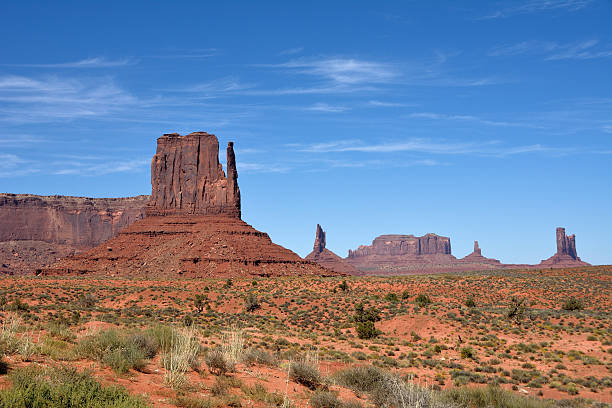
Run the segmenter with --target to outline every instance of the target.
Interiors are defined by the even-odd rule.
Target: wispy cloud
[[[489,51],[488,55],[498,57],[506,56],[529,55],[544,55],[546,60],[581,59],[591,59],[612,57],[612,48],[606,49],[598,49],[599,40],[595,39],[562,44],[550,41],[526,41],[515,44],[498,46]]]
[[[301,152],[318,153],[357,152],[366,153],[395,153],[402,152],[423,153],[437,155],[475,155],[501,157],[527,153],[547,153],[560,155],[569,153],[575,149],[550,147],[538,144],[515,146],[506,146],[497,141],[471,142],[461,142],[439,141],[415,138],[397,142],[386,142],[370,144],[352,140],[343,140],[295,147]]]
[[[145,55],[140,58],[163,59],[183,59],[187,60],[194,59],[204,59],[219,55],[219,50],[212,48],[207,48],[205,49],[175,50],[171,50],[166,53],[155,54],[151,55]]]
[[[427,112],[416,112],[408,115],[407,117],[434,120],[447,120],[456,121],[473,122],[484,125],[506,127],[518,127],[533,128],[538,129],[543,127],[532,123],[518,122],[498,121],[485,119],[470,115],[464,115],[446,114]]]
[[[77,161],[57,162],[53,163],[56,167],[51,170],[51,174],[58,175],[96,176],[117,173],[121,173],[141,171],[146,171],[147,167],[150,163],[149,159],[139,159],[111,160],[106,159],[103,163],[92,163],[85,161]],[[94,157],[93,160],[97,161],[101,158]]]
[[[515,5],[503,8],[480,18],[481,19],[490,19],[511,17],[516,15],[537,13],[551,11],[577,11],[582,9],[593,3],[594,0],[527,0]]]
[[[20,76],[2,76],[0,82],[0,121],[6,122],[27,123],[56,121],[87,117],[96,117],[119,111],[129,105],[134,105],[137,99],[115,84],[109,77],[81,79],[54,77],[32,78]]]
[[[173,88],[171,89],[163,89],[163,91],[197,93],[201,94],[205,97],[217,97],[226,94],[252,89],[255,85],[241,82],[238,78],[229,76],[206,82],[195,84],[190,86]]]
[[[304,49],[304,47],[294,47],[296,48],[285,49],[287,50],[283,50],[278,54],[281,55],[292,55],[301,53]]]
[[[0,153],[0,177],[12,177],[21,176],[38,172],[39,170],[29,165],[29,161],[21,158],[17,155],[11,154]]]
[[[378,107],[413,107],[417,105],[415,104],[410,104],[395,102],[384,101],[374,100],[370,100],[369,102],[368,100],[368,105]]]
[[[238,161],[236,165],[239,172],[254,173],[284,173],[290,171],[292,167],[276,164],[270,163],[266,163],[244,162]]]
[[[392,64],[349,58],[336,58],[308,59],[304,58],[289,61],[285,63],[269,65],[263,65],[268,67],[284,69],[301,74],[313,76],[341,85],[371,84],[376,83],[389,83],[400,75]]]
[[[0,64],[2,66],[26,67],[39,68],[102,68],[126,66],[136,64],[135,60],[127,58],[116,60],[110,60],[103,57],[94,57],[72,62],[56,63],[19,64]]]
[[[340,106],[333,106],[326,103],[316,103],[312,105],[304,108],[304,110],[311,111],[321,112],[336,113],[344,112],[350,109],[348,107]]]

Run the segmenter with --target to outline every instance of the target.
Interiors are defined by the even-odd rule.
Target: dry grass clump
[[[166,371],[164,377],[165,382],[174,388],[180,388],[184,385],[186,380],[184,374],[190,370],[188,369],[199,370],[198,356],[200,347],[196,332],[194,328],[186,328],[181,330],[175,330],[168,351],[164,352],[162,359],[163,366]]]

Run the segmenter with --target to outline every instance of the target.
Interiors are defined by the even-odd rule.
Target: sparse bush
[[[396,293],[390,292],[385,295],[384,300],[394,303],[398,302],[399,300],[399,298]]]
[[[290,363],[289,376],[292,380],[313,390],[317,388],[321,383],[321,375],[318,368],[314,365],[306,361],[295,361]]]
[[[196,294],[194,300],[194,306],[198,313],[201,313],[206,305],[207,299],[206,295],[200,294]]]
[[[582,301],[573,297],[571,297],[565,301],[562,306],[562,309],[568,311],[572,311],[581,310],[585,307]]]
[[[475,359],[476,357],[476,353],[472,347],[464,347],[460,349],[460,352],[461,358],[466,359]]]
[[[429,296],[425,294],[420,294],[415,298],[415,302],[418,306],[423,307],[427,306],[427,305],[432,303],[432,302]]]
[[[222,350],[216,349],[207,353],[204,358],[210,372],[215,375],[224,375],[228,372],[231,372],[234,368],[234,363],[228,360]]]
[[[261,364],[273,367],[278,365],[278,361],[275,357],[263,350],[255,348],[250,348],[243,354],[242,360],[248,365]]]
[[[470,296],[466,299],[465,304],[466,306],[470,308],[472,308],[476,306],[476,303],[473,297],[471,296]]]
[[[311,397],[309,401],[310,405],[314,408],[343,408],[343,404],[334,393],[327,391],[316,391]]]
[[[371,339],[378,336],[380,333],[380,331],[376,329],[374,322],[370,321],[364,322],[358,322],[355,327],[357,334],[360,339]]]
[[[462,387],[449,389],[441,394],[441,400],[449,404],[463,408],[482,407],[511,408],[552,408],[558,406],[550,401],[536,399],[534,398],[523,397],[509,391],[504,390],[497,386],[490,385],[486,387]]]
[[[341,284],[338,287],[340,290],[344,292],[349,291],[349,286],[346,281],[347,280],[343,280]]]
[[[125,389],[115,386],[103,387],[87,373],[81,373],[72,368],[41,369],[32,367],[27,367],[16,371],[10,375],[12,385],[9,389],[0,390],[0,408],[26,407],[47,408],[74,408],[78,407],[89,408],[107,407],[120,408],[144,408],[148,405],[140,398],[130,395]]]
[[[524,299],[513,296],[510,301],[510,305],[506,314],[507,318],[514,320],[518,323],[523,319],[526,313],[526,299]]]
[[[355,323],[355,327],[358,337],[362,339],[370,339],[377,336],[380,332],[375,328],[375,322],[381,320],[379,313],[375,308],[371,307],[365,311],[363,303],[358,303],[355,308],[355,312],[353,316],[353,319]]]
[[[254,293],[250,293],[246,296],[245,301],[245,310],[248,312],[252,312],[260,308],[261,306],[257,297]]]

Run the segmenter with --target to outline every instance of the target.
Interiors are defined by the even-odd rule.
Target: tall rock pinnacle
[[[319,224],[317,224],[316,233],[313,249],[313,253],[317,253],[315,254],[321,253],[325,250],[326,244],[326,237],[325,233],[322,228]]]
[[[218,157],[219,151],[219,144],[216,136],[205,132],[195,132],[184,136],[175,133],[162,135],[157,141],[157,150],[151,164],[151,177],[152,189],[151,202],[147,209],[147,215],[195,214],[204,215],[225,215],[240,218],[241,212],[240,192],[237,182],[236,162],[232,142],[227,145],[227,178],[224,173]]]
[[[565,228],[559,226],[556,230],[557,254],[562,255],[562,254],[567,255],[574,259],[577,259],[576,245],[575,242],[575,235],[573,234],[568,237],[565,233]]]

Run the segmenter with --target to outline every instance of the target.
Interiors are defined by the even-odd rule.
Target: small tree
[[[371,307],[365,310],[363,302],[356,305],[353,319],[355,323],[355,327],[358,337],[362,339],[370,339],[380,334],[380,331],[375,328],[375,322],[380,321],[381,319],[379,313],[375,308]]]
[[[425,294],[420,294],[416,297],[415,302],[418,306],[423,307],[427,306],[427,305],[432,303],[432,302],[429,296]]]
[[[349,287],[346,281],[347,280],[343,280],[341,284],[337,287],[341,290],[345,292],[349,290]]]
[[[471,296],[470,296],[466,299],[465,304],[466,306],[471,308],[476,306],[476,303],[473,297]]]
[[[515,296],[514,295],[511,299],[509,308],[506,314],[507,318],[511,319],[518,323],[525,317],[527,309],[526,306],[526,300]]]
[[[198,312],[198,314],[202,312],[207,302],[207,299],[205,295],[201,294],[196,294],[194,301],[194,306]]]
[[[250,293],[246,296],[245,303],[245,308],[247,312],[252,312],[260,308],[261,306],[258,299],[256,295],[252,293]]]

